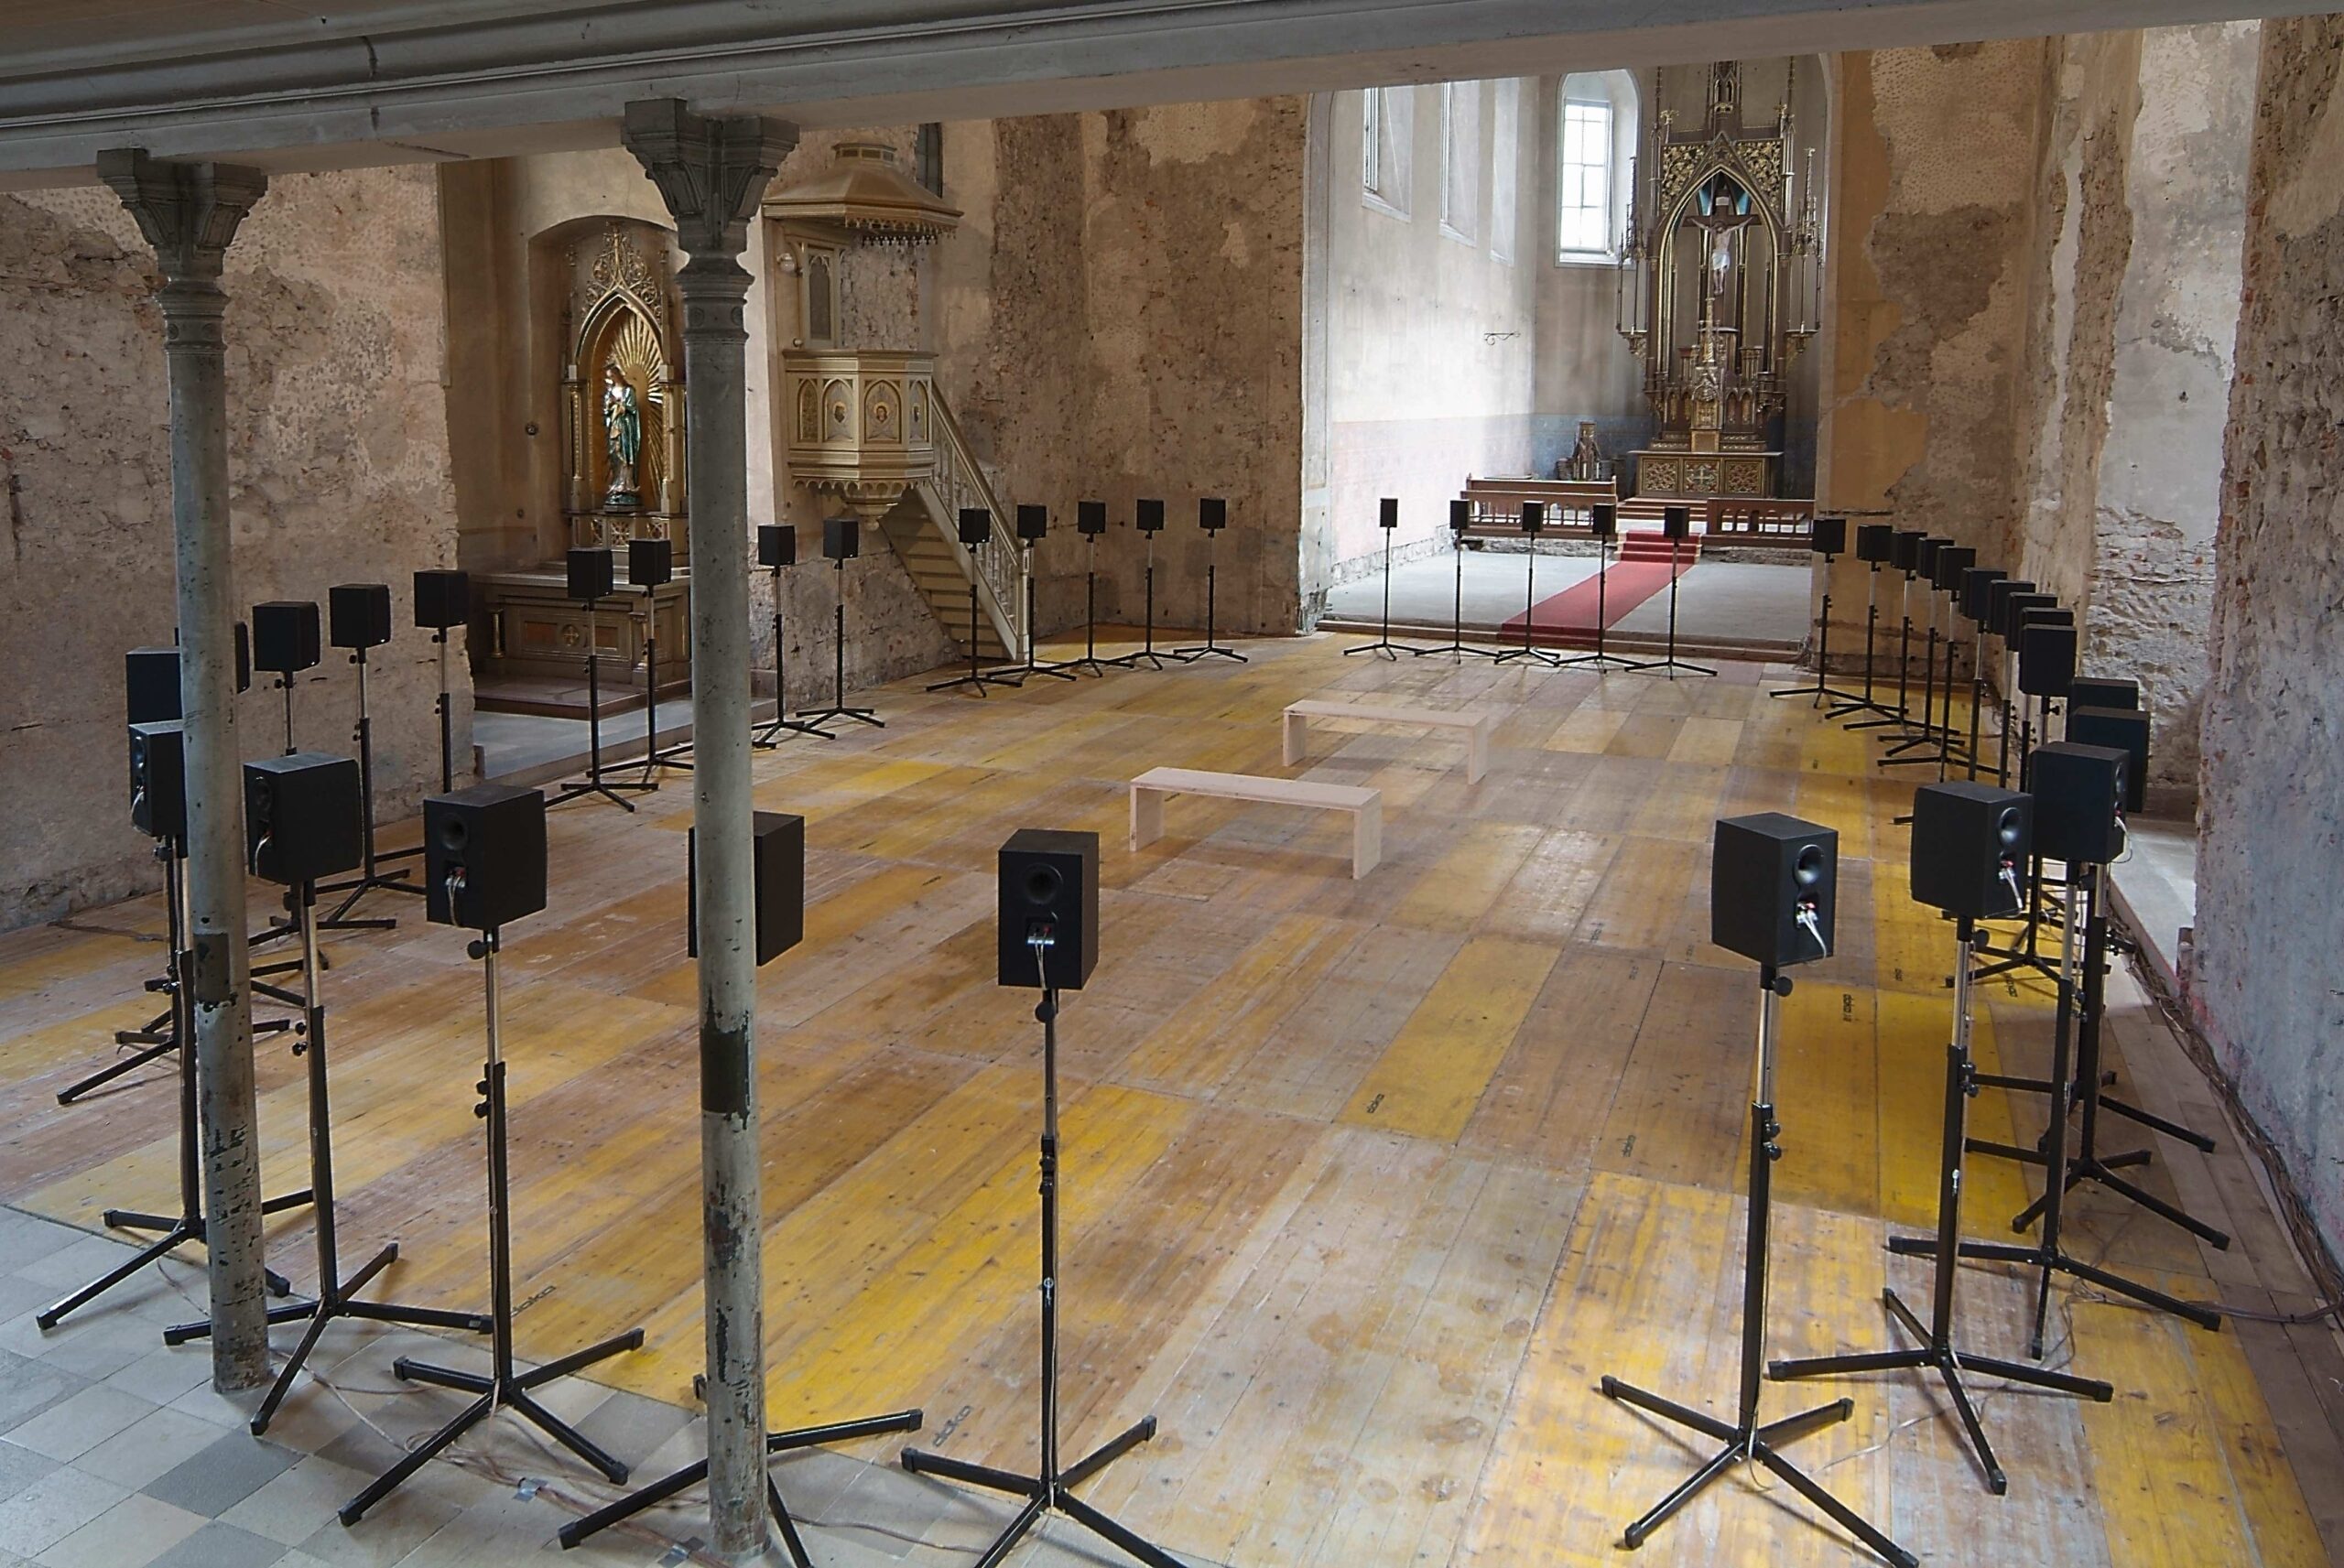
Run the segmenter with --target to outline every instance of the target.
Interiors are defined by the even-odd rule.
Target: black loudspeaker
[[[668,584],[673,578],[673,552],[671,541],[664,538],[636,538],[628,540],[627,556],[628,584],[639,588],[656,588]]]
[[[2014,647],[2035,611],[2057,610],[2058,606],[2055,596],[2046,593],[2030,592],[2013,594],[2006,600],[2004,620],[2001,630],[2002,634]]]
[[[1890,560],[1896,568],[1910,573],[1917,570],[1920,547],[1928,535],[1923,531],[1899,531],[1894,535]]]
[[[1535,535],[1544,526],[1544,503],[1535,501],[1522,503],[1520,527],[1525,534]]]
[[[1105,533],[1108,524],[1106,503],[1099,501],[1079,501],[1077,528],[1080,535],[1095,537]]]
[[[1162,499],[1140,499],[1135,502],[1135,525],[1140,532],[1147,533],[1160,532],[1164,526],[1165,506]]]
[[[252,872],[265,880],[291,887],[358,868],[364,854],[359,769],[354,760],[309,752],[244,762],[246,841]]]
[[[972,549],[982,546],[992,537],[992,516],[988,509],[978,507],[965,507],[959,510],[957,521],[957,537],[963,546]]]
[[[1895,531],[1890,524],[1861,524],[1856,531],[1855,553],[1859,561],[1875,564],[1888,564],[1893,557]]]
[[[794,815],[756,810],[753,816],[752,866],[755,963],[761,966],[799,944],[803,936],[805,860],[804,817]],[[688,829],[688,957],[698,957],[697,922],[696,829]]]
[[[1663,507],[1663,535],[1666,539],[1682,541],[1690,538],[1690,508],[1680,504]]]
[[[1590,525],[1593,535],[1599,539],[1607,540],[1616,538],[1618,531],[1618,508],[1614,503],[1597,503],[1590,507]]]
[[[1224,530],[1227,524],[1227,503],[1225,498],[1208,497],[1199,499],[1199,521],[1200,528],[1210,534]]]
[[[173,647],[131,649],[125,654],[126,721],[134,725],[178,720],[182,715],[179,649]]]
[[[1015,831],[998,851],[998,984],[1040,989],[1044,964],[1050,985],[1062,989],[1081,989],[1094,968],[1098,954],[1099,837],[1092,832],[1025,828]],[[1047,928],[1051,939],[1039,966],[1028,938],[1039,928]]]
[[[460,570],[429,569],[414,573],[414,621],[417,628],[442,630],[464,624],[469,613],[469,574]]]
[[[2070,864],[2110,865],[2122,855],[2126,841],[2122,819],[2131,760],[2128,752],[2118,749],[2064,741],[2039,746],[2030,756],[2029,785],[2034,803],[2035,849],[2041,856]]]
[[[2077,676],[2071,682],[2068,695],[2072,706],[2130,710],[2141,708],[2140,689],[2137,682],[2125,678]]]
[[[1015,509],[1015,534],[1021,541],[1030,543],[1039,542],[1046,537],[1047,529],[1047,512],[1045,506],[1033,503],[1019,503]]]
[[[1989,602],[1992,585],[2006,579],[2006,573],[1997,568],[1983,568],[1972,567],[1963,572],[1960,591],[1960,606],[1962,613],[1972,622],[1982,625],[1987,622]]]
[[[2035,585],[2030,580],[2000,577],[1987,586],[1983,625],[1990,633],[2000,636],[2006,619],[2009,600],[2014,595],[2033,592]]]
[[[1840,517],[1818,517],[1811,520],[1810,552],[1829,557],[1844,553],[1847,546],[1847,519]]]
[[[388,584],[360,583],[332,586],[329,591],[329,640],[332,646],[343,649],[362,649],[383,645],[391,640],[391,597]]]
[[[139,831],[156,838],[179,841],[186,834],[183,725],[177,719],[135,722],[127,726],[132,822]]]
[[[1974,567],[1977,552],[1973,547],[1948,545],[1938,551],[1931,576],[1932,584],[1940,590],[1950,591],[1958,589],[1964,574]]]
[[[1396,530],[1399,524],[1399,503],[1396,497],[1386,497],[1380,498],[1378,523],[1380,527],[1385,530]]]
[[[609,547],[571,548],[567,555],[567,596],[572,600],[590,603],[611,596],[614,587],[614,555]]]
[[[1780,967],[1829,957],[1834,935],[1837,831],[1776,812],[1717,820],[1714,833],[1710,898],[1711,942],[1763,964]]]
[[[1951,544],[1950,540],[1932,535],[1923,537],[1916,547],[1914,565],[1917,573],[1934,586],[1937,559],[1943,550]]]
[[[271,601],[255,605],[252,613],[252,661],[256,669],[288,676],[316,666],[321,660],[319,608],[313,601]]]
[[[784,568],[796,564],[797,557],[796,529],[792,524],[761,524],[758,529],[757,560],[760,568]]]
[[[547,901],[547,850],[544,795],[536,789],[486,783],[448,795],[428,797],[424,803],[428,919],[434,922],[488,931],[543,910]]]
[[[1915,902],[1975,919],[2005,918],[2018,914],[2023,905],[2024,869],[2031,853],[2032,806],[2027,795],[1980,784],[1952,782],[1921,786],[1915,795],[1910,865],[1910,892]]]
[[[2022,627],[2018,641],[2018,689],[2023,693],[2035,697],[2068,697],[2078,654],[2077,631],[2072,625],[2029,623]]]
[[[252,682],[253,661],[251,638],[247,624],[240,621],[233,624],[234,689],[239,693],[249,691]]]
[[[1462,498],[1450,500],[1449,506],[1449,524],[1453,533],[1460,535],[1468,530],[1472,522],[1472,510],[1470,502]]]
[[[2131,761],[2125,777],[2125,810],[2134,813],[2143,810],[2150,751],[2151,729],[2148,714],[2137,710],[2084,707],[2077,703],[2068,708],[2064,739],[2072,743],[2125,751]]]
[[[826,518],[823,524],[823,556],[828,559],[841,561],[856,558],[859,553],[859,521],[852,515]]]

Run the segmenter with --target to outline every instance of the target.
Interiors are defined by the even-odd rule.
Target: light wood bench
[[[1478,782],[1485,775],[1496,715],[1488,711],[1428,709],[1314,700],[1294,702],[1284,709],[1284,762],[1290,767],[1300,762],[1305,756],[1307,722],[1309,718],[1337,718],[1416,727],[1467,730],[1466,771],[1469,783]]]
[[[1353,816],[1353,879],[1362,879],[1380,863],[1382,814],[1380,791],[1366,787],[1167,767],[1153,768],[1131,781],[1131,848],[1134,852],[1162,838],[1164,798],[1176,794],[1199,795],[1322,809],[1350,811]]]

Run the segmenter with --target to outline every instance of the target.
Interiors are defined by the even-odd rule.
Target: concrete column
[[[244,215],[266,190],[262,172],[222,165],[162,163],[127,148],[98,155],[97,173],[123,200],[158,257],[168,380],[178,618],[180,633],[193,976],[192,1012],[197,1056],[214,1385],[223,1392],[256,1387],[269,1378],[256,1107],[247,952],[243,785],[233,720],[234,599],[232,579],[222,321],[226,297],[220,285],[225,252]]]
[[[798,139],[794,125],[761,117],[701,118],[674,99],[629,103],[622,138],[656,184],[674,218],[688,261],[678,276],[684,301],[689,525],[701,1079],[709,1491],[714,1551],[730,1562],[757,1561],[766,1545],[761,1246],[762,1208],[754,1031],[754,981],[753,881],[744,306],[752,277],[739,261],[761,193]]]

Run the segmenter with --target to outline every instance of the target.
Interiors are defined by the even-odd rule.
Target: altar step
[[[474,677],[474,707],[481,711],[584,720],[589,715],[588,690],[581,662],[575,678],[530,674],[477,673]],[[610,677],[607,670],[600,687],[600,711],[604,719],[643,708],[646,702],[643,687]],[[688,717],[690,695],[689,679],[667,679],[664,659],[660,695],[663,728],[672,714]]]
[[[1699,559],[1702,539],[1698,534],[1677,543],[1673,558],[1669,541],[1658,531],[1628,531],[1622,530],[1616,559],[1623,563],[1640,561],[1666,564],[1674,558],[1679,566],[1688,567]]]

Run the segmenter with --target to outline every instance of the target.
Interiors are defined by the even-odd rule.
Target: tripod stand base
[[[339,1509],[338,1518],[345,1527],[354,1524],[372,1507],[497,1407],[510,1408],[566,1447],[614,1484],[624,1484],[629,1469],[535,1400],[527,1390],[613,1355],[641,1346],[645,1333],[638,1327],[522,1374],[495,1376],[469,1373],[400,1357],[393,1365],[393,1373],[403,1380],[419,1381],[476,1394],[479,1398]]]
[[[656,781],[610,781],[600,777],[564,784],[557,794],[548,798],[547,804],[549,808],[583,797],[599,795],[632,813],[637,808],[633,802],[624,798],[618,791],[651,792],[657,788]]]
[[[328,1325],[339,1316],[421,1327],[449,1328],[485,1334],[492,1330],[492,1320],[485,1314],[357,1301],[353,1297],[398,1256],[397,1245],[391,1242],[337,1289],[308,1303],[309,1325],[248,1424],[255,1436],[263,1435]]]
[[[814,723],[780,716],[752,731],[752,746],[757,749],[776,749],[781,742],[781,736],[786,732],[801,734],[827,740],[837,737]]]
[[[1639,662],[1627,666],[1634,671],[1666,671],[1668,678],[1673,679],[1676,671],[1682,670],[1703,676],[1714,676],[1718,673],[1714,668],[1699,665],[1677,659],[1672,656],[1657,661]]]
[[[1156,1422],[1152,1414],[1055,1476],[1027,1476],[907,1448],[901,1454],[902,1467],[914,1474],[928,1474],[977,1487],[1026,1498],[1026,1505],[978,1560],[976,1568],[997,1568],[1047,1513],[1058,1510],[1150,1568],[1185,1568],[1178,1560],[1075,1496],[1070,1489],[1156,1434]]]
[[[1493,656],[1493,665],[1503,665],[1517,659],[1545,664],[1549,667],[1558,667],[1565,662],[1564,657],[1544,647],[1525,646],[1510,648]]]
[[[953,678],[928,685],[925,689],[929,692],[951,690],[965,687],[971,688],[979,697],[985,696],[987,687],[996,686],[1013,689],[1022,687],[1024,671],[1016,666],[1005,666],[1011,673],[1004,673],[999,669],[974,670]]]
[[[1775,1446],[1850,1417],[1853,1401],[1845,1398],[1773,1422],[1737,1426],[1606,1376],[1600,1386],[1603,1394],[1706,1435],[1724,1444],[1719,1453],[1622,1532],[1622,1547],[1633,1551],[1687,1503],[1741,1463],[1752,1461],[1761,1464],[1883,1559],[1903,1568],[1917,1568],[1918,1561],[1776,1453]]]
[[[1633,671],[1645,666],[1635,662],[1603,652],[1593,652],[1588,654],[1561,657],[1556,661],[1557,667],[1593,666],[1600,671],[1607,667],[1617,667],[1624,671]]]
[[[1938,1372],[1986,1477],[1990,1490],[1997,1496],[2007,1494],[2009,1481],[1990,1444],[1964,1380],[1966,1374],[1983,1374],[2104,1402],[2112,1400],[2111,1384],[2009,1361],[1964,1354],[1926,1329],[1892,1289],[1883,1291],[1883,1303],[1891,1318],[1919,1344],[1915,1349],[1774,1361],[1768,1366],[1769,1376],[1776,1380],[1881,1371],[1934,1369]]]
[[[320,885],[317,890],[320,895],[346,892],[348,895],[330,913],[317,920],[318,929],[395,929],[397,923],[394,917],[354,918],[350,913],[368,892],[377,890],[420,897],[426,896],[426,889],[405,880],[405,871],[389,874],[366,874],[352,881]]]
[[[598,1532],[654,1507],[706,1478],[709,1463],[704,1457],[602,1509],[563,1526],[556,1536],[564,1550],[571,1549]],[[766,1433],[765,1453],[772,1454],[895,1432],[918,1431],[924,1423],[924,1411],[914,1409],[879,1416]],[[811,1560],[775,1482],[767,1476],[767,1506],[796,1568],[812,1568]]]
[[[2043,1248],[2003,1243],[1965,1240],[1959,1244],[1959,1255],[1966,1260],[2014,1263],[2045,1271],[2046,1284],[2049,1272],[2064,1272],[2150,1307],[2178,1316],[2210,1332],[2219,1332],[2221,1314],[2216,1309],[2169,1295],[2098,1266]],[[1904,1255],[1934,1254],[1937,1244],[1933,1238],[1894,1237],[1889,1242],[1890,1250]],[[2030,1353],[2040,1357],[2044,1345],[2040,1314]]]
[[[1173,649],[1170,655],[1186,661],[1193,661],[1210,656],[1221,656],[1242,664],[1250,663],[1248,656],[1233,649],[1215,643]],[[1408,647],[1393,643],[1412,654],[1419,654],[1438,650]]]
[[[841,706],[818,710],[800,710],[795,716],[796,721],[809,728],[841,720],[852,720],[876,728],[885,728],[884,722],[877,718],[874,708]],[[818,729],[813,732],[821,733]]]
[[[150,1031],[121,1031],[116,1035],[116,1044],[139,1044],[143,1048],[113,1063],[59,1092],[56,1098],[59,1105],[70,1105],[86,1094],[155,1060],[171,1054],[178,1048],[176,1040],[168,1035],[157,1036]]]

